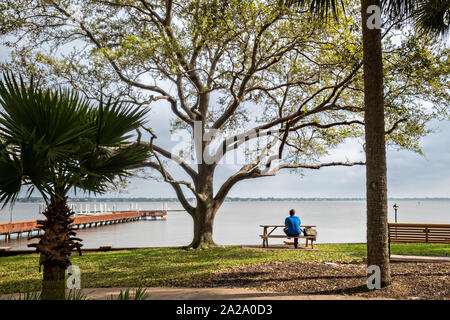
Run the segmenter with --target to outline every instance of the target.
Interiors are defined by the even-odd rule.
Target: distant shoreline
[[[224,201],[229,202],[250,202],[273,201],[343,201],[365,201],[365,198],[323,198],[319,197],[309,198],[274,198],[270,197],[266,198],[251,198],[229,197]],[[96,202],[100,201],[105,202],[179,202],[178,198],[144,198],[140,197],[136,198],[122,198],[100,197],[96,198],[88,197],[83,198],[69,198],[67,202]],[[401,201],[399,200],[420,201],[450,201],[450,198],[442,198],[438,197],[434,198],[428,197],[422,198],[388,198],[388,200],[394,200]],[[42,203],[44,199],[37,197],[32,197],[27,199],[23,198],[18,199],[17,202],[26,203]],[[189,198],[188,201],[194,200],[193,198]]]

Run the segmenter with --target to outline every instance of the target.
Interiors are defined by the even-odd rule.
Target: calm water
[[[283,224],[290,208],[295,208],[304,225],[316,225],[318,230],[318,242],[325,243],[352,242],[365,242],[366,222],[364,201],[263,201],[259,202],[225,202],[217,215],[215,222],[214,239],[217,243],[225,245],[242,244],[259,244],[261,231],[260,224]],[[140,221],[100,227],[78,231],[78,236],[83,239],[84,248],[97,248],[102,245],[112,245],[118,247],[180,246],[189,244],[193,235],[193,225],[191,217],[185,212],[169,212],[166,221]],[[392,207],[395,201],[399,206],[398,222],[433,223],[450,223],[450,201],[429,201],[397,200],[389,202],[389,221],[394,221],[394,213]],[[39,204],[29,203],[17,203],[12,212],[12,221],[34,220],[44,218],[38,212]],[[20,240],[14,239],[7,245],[17,249],[27,249],[28,242],[26,238]],[[164,203],[150,202],[142,202],[138,204],[141,209],[162,209]],[[0,222],[10,222],[10,209],[5,209],[0,212]],[[119,211],[130,208],[128,203],[117,203]],[[168,209],[181,209],[180,205],[176,203],[168,203]],[[0,246],[5,246],[4,237],[0,237]],[[273,239],[274,244],[283,240]],[[114,203],[108,203],[108,207],[112,207]]]

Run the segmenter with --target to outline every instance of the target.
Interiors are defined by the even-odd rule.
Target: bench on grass
[[[390,252],[390,243],[437,243],[450,244],[450,224],[434,224],[412,223],[388,223],[389,254]]]
[[[278,228],[285,228],[285,226],[283,225],[261,225],[259,226],[263,228],[263,234],[259,236],[262,238],[263,244],[263,248],[269,247],[268,240],[270,238],[285,238],[289,239],[302,238],[306,239],[306,243],[305,246],[308,247],[308,241],[312,242],[311,243],[311,248],[314,249],[314,241],[316,241],[316,236],[307,236],[301,235],[296,237],[284,235],[273,235],[272,233]],[[304,228],[311,228],[316,226],[306,226],[302,225],[299,227]],[[269,231],[269,228],[273,229]]]

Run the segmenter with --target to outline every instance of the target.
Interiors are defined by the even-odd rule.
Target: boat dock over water
[[[76,229],[81,229],[128,222],[140,220],[145,220],[150,219],[154,220],[158,219],[165,220],[167,215],[167,210],[140,210],[136,211],[119,211],[97,214],[98,213],[90,214],[91,213],[82,214],[78,213],[73,218],[74,220],[71,225]],[[11,235],[16,234],[19,240],[25,232],[30,238],[35,231],[38,235],[43,231],[37,228],[38,223],[36,219],[32,221],[27,221],[4,223],[0,223],[0,236],[5,236],[5,241],[7,242],[11,239]]]

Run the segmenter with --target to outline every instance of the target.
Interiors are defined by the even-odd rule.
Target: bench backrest
[[[408,223],[389,223],[388,225],[390,242],[407,243],[445,243],[450,244],[450,224],[430,224]]]

